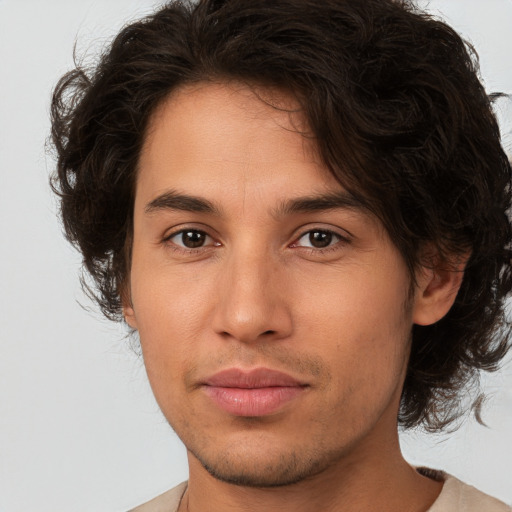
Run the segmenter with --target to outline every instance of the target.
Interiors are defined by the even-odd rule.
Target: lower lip
[[[203,387],[205,392],[216,404],[221,409],[233,415],[239,416],[250,417],[265,416],[276,412],[303,392],[305,388],[301,386],[253,388],[248,389],[244,388],[240,388],[208,386]]]

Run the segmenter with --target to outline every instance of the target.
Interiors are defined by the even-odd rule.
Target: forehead
[[[238,83],[200,83],[183,87],[172,93],[156,110],[149,124],[139,162],[138,188],[163,187],[166,181],[175,188],[221,185],[230,188],[243,185],[256,192],[268,178],[278,181],[296,182],[301,175],[304,186],[327,190],[337,189],[341,186],[323,164],[318,154],[315,142],[309,131],[298,102],[290,95],[278,90],[251,87]]]
[[[253,129],[258,127],[268,129],[272,128],[276,130],[282,128],[305,135],[310,136],[300,103],[290,92],[274,87],[267,87],[243,83],[235,81],[221,82],[202,81],[197,83],[186,84],[171,92],[157,108],[151,118],[146,135],[146,144],[150,143],[155,131],[185,118],[189,126],[198,131],[205,127],[202,121],[207,120],[212,121],[211,115],[216,117],[220,123],[224,124],[225,129],[224,134],[228,134],[231,128],[236,128],[238,133],[241,128]]]
[[[315,140],[310,134],[299,104],[293,96],[273,89],[252,88],[238,83],[201,83],[178,89],[162,103],[151,119],[139,161],[135,199],[135,232],[152,219],[165,223],[170,221],[191,222],[216,218],[225,227],[246,229],[256,232],[288,223],[300,222],[306,218],[327,221],[328,212],[344,212],[343,222],[357,222],[360,228],[375,234],[379,238],[387,236],[382,223],[356,198],[343,187],[319,157]]]

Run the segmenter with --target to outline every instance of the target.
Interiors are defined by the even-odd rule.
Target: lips
[[[277,412],[287,404],[301,395],[308,386],[303,383],[284,373],[264,368],[260,368],[249,371],[244,371],[235,367],[218,373],[206,379],[203,384],[202,389],[211,400],[222,410],[235,416],[254,417],[268,415]]]

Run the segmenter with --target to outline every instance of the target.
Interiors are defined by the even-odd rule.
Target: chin
[[[267,488],[289,486],[302,482],[324,471],[334,462],[335,457],[327,456],[313,458],[302,452],[278,453],[274,450],[271,457],[254,456],[250,454],[245,455],[225,453],[211,457],[207,457],[191,452],[208,473],[216,479],[233,485],[257,488]]]

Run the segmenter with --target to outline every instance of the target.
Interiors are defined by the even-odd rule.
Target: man
[[[197,5],[171,3],[151,17],[124,28],[92,74],[78,68],[64,77],[56,88],[53,103],[53,138],[59,159],[53,187],[61,196],[62,216],[68,238],[82,250],[85,267],[95,281],[97,302],[109,319],[124,319],[139,336],[149,380],[164,415],[187,447],[190,476],[186,483],[135,510],[176,511],[504,511],[510,508],[445,474],[408,465],[399,451],[397,421],[408,428],[422,423],[437,431],[456,420],[462,412],[461,399],[480,369],[494,370],[509,348],[509,328],[504,316],[504,301],[510,291],[510,166],[500,145],[498,128],[487,97],[476,75],[476,64],[470,50],[453,30],[403,2],[387,0],[224,0],[204,0]]]

